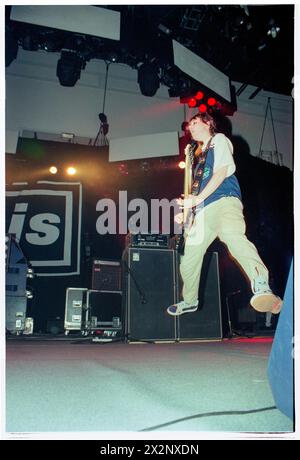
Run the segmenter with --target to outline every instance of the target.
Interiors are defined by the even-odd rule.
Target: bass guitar
[[[193,170],[194,154],[197,147],[197,142],[192,142],[191,144],[187,144],[184,151],[185,153],[185,163],[184,186],[184,194],[183,192],[184,199],[188,198],[191,192],[193,177]],[[193,211],[190,209],[183,208],[183,215],[182,232],[177,238],[177,250],[180,255],[183,255],[184,253],[185,242],[188,231],[192,224],[193,220]]]

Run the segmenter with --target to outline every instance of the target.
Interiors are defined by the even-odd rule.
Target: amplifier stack
[[[129,247],[154,248],[152,249],[170,249],[170,235],[166,234],[144,234],[140,233],[134,234],[129,233],[126,237],[126,246]]]
[[[99,340],[119,339],[123,337],[129,342],[140,341],[180,341],[204,339],[222,339],[221,307],[219,277],[218,256],[216,252],[206,254],[204,258],[199,290],[199,309],[195,312],[177,317],[171,316],[167,313],[167,307],[180,300],[181,281],[179,271],[179,256],[176,250],[168,248],[169,240],[166,236],[140,235],[130,235],[130,242],[123,253],[122,262],[94,259],[93,264],[91,289],[85,288],[68,288],[66,298],[65,325],[66,332],[73,330],[80,331],[86,335],[90,333],[94,335],[98,334]]]
[[[179,341],[205,339],[222,339],[221,307],[219,277],[218,256],[216,252],[205,254],[199,289],[199,308],[196,312],[176,317],[169,315],[166,310],[168,306],[180,300],[180,292],[179,257],[177,251],[170,249],[132,248],[126,249],[124,257],[124,263],[126,270],[125,290],[126,300],[126,334],[129,341]]]
[[[23,334],[26,328],[26,332],[33,330],[33,326],[29,329],[28,324],[29,318],[27,318],[27,303],[33,296],[30,286],[27,286],[27,278],[33,278],[33,270],[29,268],[27,260],[15,236],[11,234],[6,234],[6,266],[5,289],[6,298],[5,300],[6,306],[5,325],[7,333],[18,335]],[[33,322],[32,318],[29,319]]]
[[[122,298],[122,270],[120,261],[94,259],[92,269],[92,276],[91,289],[87,288],[68,288],[66,291],[65,316],[65,322],[64,326],[66,335],[71,331],[78,331],[85,335],[92,334],[96,335],[99,340],[104,341],[112,340],[124,336],[124,326]]]

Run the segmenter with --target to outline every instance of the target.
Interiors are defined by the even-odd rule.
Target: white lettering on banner
[[[38,233],[26,233],[25,237],[28,242],[35,245],[49,245],[53,243],[58,239],[60,232],[58,228],[49,223],[60,223],[61,221],[58,215],[51,213],[42,213],[34,216],[30,219],[29,224],[30,229],[34,230]],[[27,210],[28,208],[28,203],[16,203],[15,205],[14,212],[11,217],[8,233],[16,235],[17,240],[21,240]],[[45,233],[42,237],[38,234],[39,233]],[[48,224],[44,222],[48,220]]]
[[[28,203],[16,203],[15,205],[14,212],[12,215],[8,231],[8,233],[13,234],[15,234],[18,241],[19,241],[22,235],[24,224],[26,212],[28,207]],[[18,212],[18,214],[15,213]],[[19,213],[22,212],[22,214]]]
[[[116,234],[116,205],[112,199],[106,198],[107,199],[102,199],[97,202],[96,207],[96,211],[103,211],[107,208],[106,212],[105,212],[97,219],[96,224],[96,229],[99,234]],[[107,225],[105,224],[107,221]]]
[[[156,199],[151,199],[151,233],[159,233],[159,229],[160,217],[159,213],[161,208],[162,222],[162,233],[170,233],[171,209],[172,207],[174,211],[174,216],[178,210],[178,205],[176,199],[170,201],[165,198],[160,200]],[[174,225],[175,226],[174,231],[175,234],[180,234],[182,231],[182,225],[179,226],[175,220]]]
[[[30,243],[36,245],[50,245],[54,243],[59,237],[60,232],[58,228],[50,224],[55,223],[59,223],[62,221],[58,215],[50,213],[42,213],[31,217],[29,224],[30,228],[38,233],[26,233],[26,240]],[[39,233],[45,234],[40,237]],[[48,221],[48,223],[45,222]]]
[[[127,191],[120,191],[119,194],[119,234],[124,234],[126,235],[128,231],[127,218]]]
[[[23,245],[28,257],[38,276],[66,276],[80,273],[80,248],[81,214],[82,195],[80,183],[57,183],[44,181],[37,184],[43,184],[41,188],[31,189],[7,190],[6,196],[11,205],[8,212],[7,232],[15,235],[19,242]],[[47,183],[54,189],[44,188]],[[38,250],[43,246],[43,252]]]
[[[148,207],[147,202],[142,199],[137,198],[130,201],[128,207],[128,211],[138,211],[132,216],[131,216],[128,222],[128,226],[129,232],[134,233],[148,233]]]
[[[161,233],[170,235],[171,207],[174,213],[174,217],[182,213],[182,211],[176,199],[170,200],[164,198],[160,200],[156,199],[151,199],[150,210],[146,201],[141,198],[134,198],[127,204],[127,191],[119,191],[118,216],[118,234],[127,234],[128,231],[132,233],[141,233],[145,234],[149,233],[149,227],[148,222],[150,213],[151,228],[150,233],[160,233],[160,211],[162,218]],[[106,211],[99,216],[96,222],[96,229],[99,234],[117,234],[117,215],[116,211],[117,205],[112,199],[105,198],[99,200],[96,205],[96,211]],[[174,218],[174,234],[182,234],[182,225]],[[127,211],[136,211],[128,220]]]

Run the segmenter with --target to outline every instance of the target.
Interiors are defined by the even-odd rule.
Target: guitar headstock
[[[193,165],[194,159],[194,153],[195,147],[190,144],[187,144],[184,151],[186,157],[189,161],[191,165]]]

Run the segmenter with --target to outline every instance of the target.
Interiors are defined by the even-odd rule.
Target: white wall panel
[[[25,52],[20,50],[20,57],[7,69],[6,88],[7,103],[6,122],[7,129],[29,130],[53,133],[72,132],[77,136],[95,138],[99,128],[99,122],[98,115],[103,109],[105,75],[106,67],[104,61],[92,61],[81,74],[81,78],[74,87],[68,88],[60,85],[56,76],[56,63],[59,55],[41,52]],[[148,97],[141,95],[137,81],[137,72],[125,65],[112,64],[109,69],[105,107],[104,111],[107,115],[110,126],[108,138],[120,138],[132,135],[140,135],[179,130],[184,119],[184,109],[177,98],[169,98],[167,88],[161,87],[155,97]]]
[[[6,81],[6,129],[13,131],[31,131],[58,134],[65,132],[72,132],[78,137],[95,139],[99,126],[98,114],[103,111],[103,102],[106,66],[103,61],[95,60],[89,62],[81,74],[81,78],[73,88],[67,88],[60,85],[56,76],[56,64],[60,54],[41,52],[30,52],[19,49],[18,56],[7,70]],[[110,126],[108,138],[113,139],[167,132],[181,131],[181,124],[184,119],[184,107],[179,102],[179,98],[169,98],[167,88],[162,86],[154,97],[148,97],[141,95],[137,79],[137,71],[123,64],[111,64],[109,68],[105,108],[105,112]],[[256,89],[249,86],[237,99],[238,109],[231,119],[233,135],[242,136],[249,146],[249,152],[253,155],[258,155],[268,97],[270,97],[278,149],[282,156],[284,165],[292,169],[293,163],[293,101],[292,97],[261,91],[254,99],[250,100],[249,95]],[[276,150],[269,111],[262,146],[263,150]],[[195,113],[195,109],[187,111],[187,117]],[[242,83],[234,83],[238,89]]]

